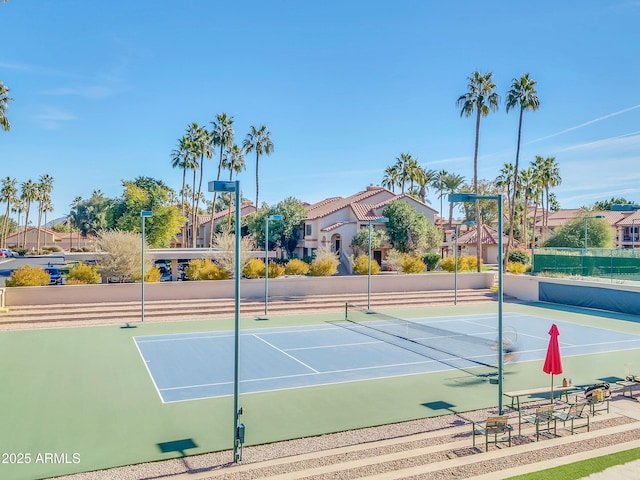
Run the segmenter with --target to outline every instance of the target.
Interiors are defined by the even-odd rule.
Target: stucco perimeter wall
[[[5,306],[61,304],[95,303],[137,301],[141,300],[141,284],[75,285],[32,287],[13,287],[5,289]],[[367,293],[367,276],[335,276],[333,277],[289,277],[268,280],[269,297]],[[149,301],[163,300],[233,298],[235,281],[231,280],[197,281],[152,283],[145,283],[144,298]],[[399,275],[391,274],[371,276],[371,293],[378,293],[441,290],[450,290],[454,288],[454,274]],[[494,272],[457,274],[457,289],[482,289],[489,288],[494,284],[495,276]],[[241,298],[263,298],[265,291],[265,279],[242,279],[241,284]]]
[[[613,284],[601,282],[544,277],[525,275],[515,275],[505,274],[503,280],[503,293],[524,301],[539,301],[539,283],[556,284],[566,286],[597,287],[603,289],[618,290],[628,292],[636,292],[640,293],[640,286],[636,285],[622,284]]]

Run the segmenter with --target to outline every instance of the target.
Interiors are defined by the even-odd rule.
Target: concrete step
[[[63,321],[94,321],[99,318],[105,323],[140,320],[141,314],[141,302],[115,302],[114,303],[37,305],[13,306],[6,312],[0,314],[0,324],[22,323],[33,322],[37,323]],[[213,299],[209,300],[183,300],[145,301],[145,320],[175,320],[199,318],[223,318],[233,316],[235,307],[233,299]],[[273,297],[269,299],[268,310],[270,314],[282,314],[304,312],[320,312],[343,311],[347,301],[361,306],[367,304],[367,294],[355,295],[308,296],[300,297]],[[371,295],[371,305],[373,309],[401,308],[453,304],[454,291],[443,290],[424,292],[400,292]],[[457,295],[459,303],[477,303],[492,302],[496,300],[496,295],[489,290],[458,290]],[[264,314],[264,299],[260,298],[241,299],[241,313],[243,317],[258,316]]]
[[[502,448],[490,447],[489,452],[484,452],[481,444],[475,450],[472,446],[471,425],[467,424],[446,429],[310,453],[253,463],[243,463],[213,471],[174,476],[174,480],[232,479],[237,480],[260,478],[275,480],[289,480],[331,478],[358,478],[372,480],[395,480],[433,475],[424,478],[438,478],[446,476],[453,478],[469,478],[463,475],[454,475],[452,469],[464,469],[472,465],[475,472],[488,472],[482,478],[504,478],[496,468],[504,458],[549,449],[559,449],[569,445],[579,445],[594,439],[610,438],[615,442],[615,438],[621,438],[620,443],[625,445],[629,440],[622,440],[625,434],[637,437],[640,432],[640,421],[631,421],[613,426],[600,426],[604,421],[621,416],[615,413],[592,418],[592,431],[573,435],[565,434],[555,438],[524,442],[520,444]],[[535,438],[535,427],[526,426],[518,438]],[[545,462],[548,457],[542,453],[534,456]],[[588,457],[596,453],[592,450],[584,453]],[[514,428],[518,421],[516,417],[511,419]],[[526,466],[531,472],[536,470],[530,464]]]

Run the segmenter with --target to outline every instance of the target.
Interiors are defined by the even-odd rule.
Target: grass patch
[[[595,473],[601,472],[610,467],[625,464],[632,461],[640,459],[640,448],[636,448],[609,455],[594,458],[532,473],[511,477],[508,480],[534,480],[538,479],[551,480],[570,480],[579,479]]]

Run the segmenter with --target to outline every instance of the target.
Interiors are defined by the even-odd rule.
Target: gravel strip
[[[483,420],[496,410],[481,410],[458,415],[449,415],[383,426],[244,448],[242,464],[248,464],[348,446],[359,445],[386,439],[401,439],[407,435],[407,441],[386,447],[379,447],[374,444],[369,448],[346,454],[336,454],[305,461],[294,461],[270,467],[258,468],[245,472],[233,472],[225,475],[222,470],[230,465],[233,452],[227,451],[98,471],[58,477],[59,480],[112,480],[169,479],[176,474],[187,473],[208,472],[217,473],[216,480],[251,480],[268,476],[354,460],[429,446],[454,442],[471,437],[471,432],[446,432],[450,428],[470,424],[471,420]],[[597,438],[504,457],[499,462],[480,460],[476,463],[411,477],[416,479],[439,478],[471,478],[479,474],[506,469],[625,442],[640,438],[640,428],[614,435],[604,435]],[[444,450],[425,455],[322,475],[310,477],[314,480],[347,479],[457,458],[481,452],[470,447],[460,450]],[[593,418],[591,425],[592,431],[629,423],[635,420],[622,416],[601,419]],[[434,431],[434,436],[426,439],[412,440],[410,435]],[[529,437],[514,435],[513,444],[532,443]],[[571,434],[558,427],[558,435],[563,436]]]

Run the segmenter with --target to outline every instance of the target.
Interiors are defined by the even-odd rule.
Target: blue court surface
[[[390,322],[383,320],[366,322],[368,326],[346,322],[336,322],[309,326],[250,329],[240,331],[240,392],[244,394],[458,369],[463,370],[471,375],[486,376],[493,375],[497,364],[496,339],[496,313],[455,317],[445,317],[411,320],[417,323],[447,331],[426,331],[394,324],[393,335],[381,332]],[[133,337],[163,403],[233,395],[234,333],[229,331]],[[640,336],[608,329],[582,325],[517,313],[504,313],[503,320],[505,336],[510,335],[518,348],[515,363],[544,360],[549,340],[548,332],[553,322],[559,327],[561,355],[565,357],[640,348]],[[413,340],[403,340],[397,337],[406,334]],[[422,342],[429,343],[433,348],[422,346]]]

